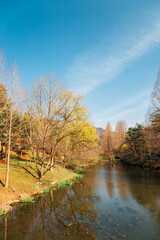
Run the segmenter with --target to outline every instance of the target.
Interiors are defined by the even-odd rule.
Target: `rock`
[[[19,200],[15,200],[11,203],[19,203],[21,201]]]
[[[54,185],[58,183],[58,181],[56,180],[49,183],[53,185]]]
[[[44,192],[42,190],[36,193],[37,194],[43,194]]]
[[[26,198],[29,198],[31,196],[29,194],[24,193],[20,194],[21,201],[22,200]]]
[[[3,207],[1,208],[7,211],[5,212],[8,212],[12,210],[12,207],[11,206],[7,204],[4,204],[0,207]]]
[[[38,184],[42,184],[42,182],[35,182]]]

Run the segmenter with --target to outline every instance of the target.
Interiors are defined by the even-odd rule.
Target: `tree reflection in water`
[[[156,240],[160,239],[160,193],[159,189],[160,181],[160,176],[158,172],[154,171],[132,168],[121,166],[102,166],[89,169],[85,178],[77,183],[73,187],[69,187],[55,191],[51,191],[47,194],[36,197],[36,203],[27,205],[23,205],[14,207],[13,211],[5,217],[0,218],[0,240],[23,240],[48,240],[52,239],[65,240],[85,240],[100,239],[98,240],[108,239],[112,240],[116,239],[120,240],[125,239],[134,240],[149,239]]]
[[[14,235],[16,240],[27,239],[41,239],[45,240],[52,239],[87,239],[96,239],[96,234],[95,230],[91,227],[91,223],[96,219],[97,215],[94,209],[94,205],[100,198],[93,196],[92,187],[89,185],[93,184],[93,179],[88,179],[92,176],[88,176],[87,181],[83,181],[76,184],[71,188],[69,187],[59,190],[55,191],[51,191],[45,195],[38,196],[35,204],[17,206],[10,215],[8,223],[8,235],[6,239],[6,222],[7,217],[4,218],[2,229],[4,226],[4,234],[0,233],[0,239],[11,240]],[[2,225],[0,222],[0,227]]]
[[[156,170],[142,169],[138,169],[136,170],[132,169],[128,172],[126,172],[126,176],[129,180],[128,183],[129,191],[139,204],[146,208],[150,210],[150,214],[158,220],[158,221],[160,225],[160,173]]]
[[[119,197],[124,200],[125,200],[126,202],[130,195],[142,206],[147,209],[149,209],[153,217],[157,217],[156,218],[160,224],[160,193],[159,189],[160,181],[160,174],[157,170],[142,169],[131,167],[124,166],[120,165],[115,168],[112,167],[112,165],[110,165],[106,167],[107,172],[106,177],[106,185],[108,194],[111,200],[113,200],[114,196],[114,191],[118,190],[119,194]]]
[[[106,178],[106,185],[108,193],[109,196],[111,200],[113,199],[114,195],[114,187],[115,187],[114,183],[114,179],[112,175],[113,174],[113,170],[112,166],[108,166],[109,171],[107,171]]]

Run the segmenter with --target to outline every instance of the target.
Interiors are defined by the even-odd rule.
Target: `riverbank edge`
[[[78,176],[78,175],[75,171],[68,169],[64,169],[64,171],[70,172],[73,174],[68,176],[70,177],[60,180],[62,181],[59,181],[55,179],[48,184],[47,182],[47,184],[39,182],[40,185],[43,185],[43,189],[39,187],[39,189],[32,194],[29,194],[25,192],[21,193],[22,192],[16,192],[15,197],[15,199],[13,200],[8,199],[5,203],[1,204],[0,205],[0,217],[2,217],[6,215],[7,214],[12,211],[12,206],[16,204],[23,204],[24,202],[31,203],[33,198],[38,195],[43,194],[45,194],[45,192],[49,192],[51,190],[59,190],[55,188],[55,185],[58,184],[62,183],[62,182],[71,180],[75,182],[79,181],[77,179],[76,181],[76,176]],[[6,189],[3,190],[6,191]],[[25,185],[24,188],[25,190]],[[18,199],[17,197],[18,195]],[[62,177],[63,179],[63,176]],[[13,195],[13,192],[12,193]]]
[[[132,162],[128,162],[122,159],[120,161],[121,163],[126,165],[140,168],[145,169],[159,170],[158,171],[160,170],[160,161],[156,162],[151,160],[146,163],[141,163],[137,161],[136,163],[136,161]]]
[[[155,162],[155,160],[148,160],[147,162],[141,163],[138,161],[136,161],[130,162],[123,159],[111,159],[113,160],[105,159],[107,160],[103,160],[103,164],[120,164],[136,167],[140,168],[145,169],[160,170],[160,160],[159,160]]]

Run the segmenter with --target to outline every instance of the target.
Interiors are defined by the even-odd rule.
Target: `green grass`
[[[82,169],[88,167],[85,165],[79,167],[82,168]]]
[[[55,188],[58,189],[65,187],[67,184],[67,182],[65,181],[63,182],[61,182],[55,185]]]
[[[74,181],[73,180],[70,180],[66,181],[66,182],[68,186],[73,186],[74,185]]]
[[[22,200],[22,203],[26,204],[27,203],[35,203],[34,197],[30,196],[31,197],[25,198]]]
[[[79,180],[77,179],[81,179],[86,175],[84,174],[77,174],[77,176],[75,176],[75,179]]]
[[[66,186],[73,186],[74,182],[73,180],[69,180],[62,182],[55,185],[56,190],[57,189],[60,189]]]
[[[46,174],[42,183],[42,185],[36,183],[39,182],[38,176],[34,162],[27,161],[27,166],[25,160],[19,160],[19,167],[18,165],[18,161],[15,157],[10,160],[10,167],[9,184],[9,188],[7,189],[4,188],[6,174],[6,164],[0,163],[0,212],[1,210],[2,212],[4,203],[9,205],[11,201],[20,200],[18,195],[22,195],[26,194],[30,196],[31,196],[37,193],[42,192],[42,188],[45,189],[47,188],[46,192],[50,191],[49,187],[53,187],[52,186],[51,182],[56,181],[59,183],[64,182],[65,182],[71,179],[75,179],[76,173],[75,173],[71,170],[66,169],[56,164],[54,168],[53,167],[53,172],[49,171]],[[71,185],[70,181],[67,185]]]
[[[71,186],[69,187],[73,186],[74,182],[73,180],[66,180],[68,181],[61,182],[56,184],[55,187],[56,189],[60,189],[67,186]],[[75,179],[78,179],[76,180],[81,179],[86,175],[84,174],[82,174],[78,173],[75,177]]]
[[[74,182],[73,180],[66,180],[68,181],[64,181],[57,184],[55,186],[56,189],[60,189],[66,186],[73,186]],[[82,179],[85,175],[86,174],[82,174],[78,173],[75,177],[76,180]]]
[[[68,181],[64,181],[57,184],[55,186],[56,189],[60,189],[66,186],[73,186],[74,182],[73,180],[66,180]],[[78,173],[82,171],[73,171],[77,173],[77,175],[75,177],[76,180],[82,179],[85,175],[85,174]]]
[[[4,215],[8,212],[4,209],[1,211],[0,212],[0,216]]]
[[[52,188],[53,187],[48,187],[48,188],[43,190],[43,191],[45,194],[50,192]]]
[[[78,171],[74,170],[74,173],[81,174],[83,172],[80,170],[76,170]]]

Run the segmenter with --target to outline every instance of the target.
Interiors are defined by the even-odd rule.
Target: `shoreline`
[[[56,190],[60,189],[55,187],[55,186],[68,181],[73,181],[74,183],[79,179],[76,179],[79,173],[75,171],[69,169],[63,168],[60,166],[56,166],[53,173],[52,172],[53,176],[58,168],[58,172],[62,180],[54,178],[55,179],[51,181],[47,181],[46,179],[42,182],[37,181],[35,182],[36,186],[36,189],[30,193],[27,191],[19,192],[15,192],[10,189],[1,188],[0,191],[0,197],[7,192],[9,193],[7,195],[8,197],[5,202],[6,203],[0,202],[0,217],[4,216],[11,211],[12,211],[12,207],[17,204],[21,204],[30,203],[33,201],[35,196],[38,195],[47,193],[52,190]],[[133,167],[145,169],[156,170],[160,170],[160,166],[158,164],[158,167],[153,167],[152,165],[146,166],[145,167],[134,162],[132,164],[130,163],[125,162],[121,160],[122,161],[113,161],[112,164],[115,163],[115,164],[119,163]],[[101,165],[105,165],[105,164],[110,161],[106,161]],[[65,186],[67,186],[67,185],[66,183]],[[68,186],[72,186],[70,185],[68,185]],[[64,175],[67,174],[66,176]]]
[[[149,162],[145,163],[141,163],[137,161],[136,163],[136,161],[132,162],[127,162],[123,160],[120,160],[121,163],[126,165],[140,168],[145,169],[157,170],[158,172],[160,169],[160,162],[155,163],[154,161],[150,160]]]
[[[8,190],[3,187],[0,188],[0,217],[2,217],[10,211],[12,210],[12,205],[26,202],[27,203],[32,202],[33,199],[35,195],[43,194],[53,189],[56,190],[55,185],[58,184],[69,181],[77,181],[76,178],[78,174],[72,170],[67,169],[63,168],[60,166],[55,166],[53,172],[51,172],[47,173],[43,182],[39,182],[38,178],[36,180],[26,172],[24,175],[23,167],[16,166],[11,164],[12,167],[10,171],[10,182]],[[17,179],[18,178],[14,179],[15,175],[14,170],[18,170],[20,171],[23,178],[22,180],[21,178],[22,183],[16,184],[19,186],[15,187],[15,183]],[[5,168],[5,164],[4,166],[0,165],[0,175]],[[2,176],[2,178],[1,182],[4,182],[4,178],[5,176]],[[18,176],[19,178],[22,176]],[[5,175],[4,172],[2,173]]]

